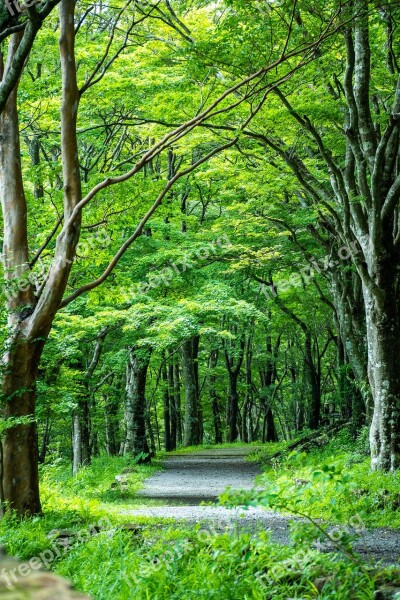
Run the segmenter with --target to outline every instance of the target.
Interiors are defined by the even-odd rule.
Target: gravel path
[[[236,530],[257,531],[269,529],[273,541],[283,544],[289,543],[289,534],[290,522],[297,519],[260,508],[251,508],[247,510],[239,508],[232,509],[216,506],[200,506],[200,502],[213,502],[228,486],[237,489],[251,489],[255,487],[255,478],[261,471],[256,463],[248,462],[244,459],[255,448],[235,448],[233,449],[217,449],[186,454],[175,454],[166,459],[163,466],[165,470],[149,478],[140,493],[141,498],[165,501],[165,506],[146,507],[134,510],[124,511],[126,515],[173,519],[187,523],[195,523],[221,530],[234,527]],[[354,548],[364,559],[373,563],[381,561],[387,564],[399,563],[400,557],[400,531],[391,529],[375,529],[370,531],[364,530],[358,533]],[[323,551],[332,551],[335,547],[325,543],[319,548]],[[335,535],[340,530],[334,527]]]
[[[167,458],[163,465],[164,471],[156,474],[148,479],[139,495],[151,499],[161,499],[189,505],[198,505],[202,502],[208,502],[215,501],[229,486],[238,489],[252,489],[255,484],[255,477],[261,472],[257,463],[245,461],[245,456],[253,452],[254,448],[235,448],[226,450],[217,449],[187,454],[175,454]]]

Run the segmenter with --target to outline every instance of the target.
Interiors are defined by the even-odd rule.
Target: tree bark
[[[171,439],[171,407],[170,402],[169,383],[166,362],[166,356],[163,352],[162,359],[162,364],[161,368],[162,372],[162,377],[164,389],[163,390],[164,426],[164,446],[166,451],[168,452],[172,450]]]
[[[184,342],[182,348],[182,371],[185,400],[184,431],[184,446],[186,447],[199,444],[199,417],[198,394],[198,382],[196,378],[194,341],[193,338]]]
[[[106,448],[108,456],[114,456],[118,455],[119,448],[118,435],[119,430],[118,413],[118,400],[111,394],[106,394],[104,397],[105,425],[106,433]]]
[[[174,368],[173,361],[168,365],[168,380],[169,396],[171,413],[170,416],[170,422],[171,426],[170,435],[170,444],[171,450],[175,450],[177,446],[177,439],[178,417],[178,413],[175,401],[175,397]],[[174,361],[173,360],[173,355],[170,360]]]
[[[183,425],[182,420],[181,397],[180,372],[179,362],[175,360],[173,365],[174,375],[174,401],[177,417],[177,443],[181,446],[183,443]]]
[[[129,355],[127,367],[126,384],[125,417],[126,431],[126,435],[124,447],[124,455],[130,454],[136,456],[141,455],[140,462],[148,462],[151,460],[149,447],[146,434],[146,423],[145,419],[146,405],[145,393],[147,373],[151,355],[150,349],[134,346],[129,349]]]
[[[22,286],[28,268],[27,210],[21,171],[19,126],[17,108],[17,86],[15,86],[0,117],[0,193],[4,222],[4,239],[3,252],[7,294],[8,324],[11,333],[7,343],[8,348],[3,357],[3,367],[2,402],[4,419],[10,421],[3,440],[3,480],[4,500],[21,515],[37,514],[41,512],[38,481],[38,444],[36,426],[35,422],[13,425],[13,420],[23,418],[28,420],[34,416],[36,395],[36,379],[40,357],[44,344],[43,340],[33,339],[27,331],[26,319],[31,313],[34,300],[32,287],[27,280]],[[5,75],[10,68],[13,58],[18,51],[21,38],[20,34],[14,34],[10,40]]]
[[[218,361],[219,354],[218,350],[214,349],[211,352],[209,360],[209,392],[211,401],[211,405],[213,417],[214,435],[215,444],[222,444],[223,440],[223,433],[222,428],[221,415],[216,387],[216,383],[217,377],[215,371]]]
[[[264,415],[262,433],[262,442],[274,442],[278,441],[272,404],[274,395],[273,388],[275,384],[277,373],[276,363],[281,342],[281,335],[278,336],[274,345],[272,345],[272,339],[270,334],[268,332],[266,340],[266,349],[267,359],[265,368],[260,370],[261,387],[265,395],[263,402]]]
[[[239,408],[239,397],[237,387],[238,379],[244,358],[245,342],[245,337],[241,334],[238,339],[229,344],[224,343],[225,362],[228,373],[228,387],[227,410],[227,418],[228,440],[231,443],[236,441],[239,436],[238,424]],[[235,325],[232,329],[234,334],[237,334],[237,328]]]

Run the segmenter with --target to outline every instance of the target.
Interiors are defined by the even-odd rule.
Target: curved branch
[[[124,243],[111,261],[108,266],[100,277],[90,283],[84,285],[69,296],[60,304],[60,308],[65,307],[82,294],[97,287],[105,281],[115,268],[121,258],[132,244],[141,234],[145,225],[158,208],[169,191],[180,178],[190,173],[203,163],[222,151],[232,146],[236,143],[238,138],[237,137],[220,147],[215,149],[207,155],[186,169],[176,174],[167,184],[151,207],[142,219],[131,237]]]

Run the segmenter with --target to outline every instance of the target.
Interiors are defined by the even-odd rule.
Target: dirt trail
[[[139,494],[143,499],[163,501],[166,505],[148,506],[134,510],[124,511],[124,514],[135,516],[147,516],[160,519],[169,518],[188,523],[212,523],[215,528],[222,530],[233,525],[240,530],[260,531],[268,529],[274,541],[284,544],[289,543],[289,534],[290,522],[297,519],[260,508],[252,508],[248,510],[241,508],[230,509],[217,506],[199,506],[203,502],[214,502],[229,486],[233,489],[253,489],[256,484],[256,477],[261,471],[256,463],[246,461],[246,456],[254,451],[254,447],[241,448],[207,450],[171,455],[165,459],[163,471],[149,478]],[[386,563],[397,563],[400,558],[400,531],[388,529],[375,529],[358,533],[358,538],[354,545],[355,550],[367,560],[374,562],[381,560]],[[332,551],[334,547],[323,542],[322,551]]]
[[[151,499],[162,499],[187,505],[198,505],[202,502],[216,501],[219,495],[223,493],[228,486],[237,489],[252,489],[255,484],[255,477],[260,474],[260,468],[256,463],[246,461],[245,457],[252,452],[255,448],[235,448],[233,449],[221,449],[198,451],[194,453],[175,454],[167,458],[163,465],[164,471],[156,474],[147,480],[139,496]]]

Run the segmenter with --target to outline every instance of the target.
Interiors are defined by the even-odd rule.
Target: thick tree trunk
[[[182,370],[185,399],[184,434],[184,446],[199,445],[199,417],[198,394],[198,387],[194,362],[194,355],[193,338],[184,342],[182,349]]]
[[[16,509],[20,515],[29,515],[41,513],[38,478],[38,443],[36,426],[34,422],[12,426],[12,421],[21,417],[33,418],[35,412],[36,384],[37,371],[42,349],[44,343],[30,343],[22,338],[15,337],[11,342],[12,346],[4,358],[3,396],[4,400],[4,418],[10,421],[10,427],[6,430],[3,441],[3,480],[4,498],[10,508]]]
[[[238,439],[240,431],[238,427],[239,407],[239,399],[237,387],[238,379],[244,358],[245,344],[245,338],[242,333],[236,341],[229,344],[225,343],[225,361],[228,374],[228,386],[227,409],[226,413],[227,417],[227,430],[229,442],[234,442]],[[237,336],[237,326],[232,326],[232,332]]]
[[[278,438],[275,425],[273,413],[270,407],[267,407],[264,419],[263,428],[263,433],[262,442],[277,442]]]
[[[20,156],[19,126],[17,108],[17,85],[10,95],[5,108],[0,117],[0,196],[4,221],[4,236],[3,251],[6,285],[8,317],[8,325],[11,333],[6,345],[7,350],[3,358],[2,406],[4,418],[10,422],[3,439],[3,481],[4,499],[10,508],[17,510],[20,515],[41,513],[38,482],[38,444],[36,426],[34,422],[13,426],[13,420],[22,417],[33,418],[35,412],[36,380],[39,362],[43,347],[45,341],[32,341],[25,320],[31,314],[34,300],[32,287],[23,279],[28,270],[27,210],[21,171]],[[19,46],[21,35],[15,33],[10,41],[5,75],[10,69],[11,61]]]
[[[140,462],[150,462],[150,452],[147,440],[145,421],[146,402],[145,395],[147,372],[151,355],[151,351],[144,348],[132,347],[129,351],[129,355],[127,367],[126,386],[125,413],[126,435],[124,447],[124,454],[142,455]]]
[[[386,295],[380,307],[371,297],[368,290],[364,290],[366,308],[368,348],[368,372],[374,400],[374,409],[370,433],[371,455],[371,461],[372,469],[390,470],[394,471],[400,467],[400,374],[399,366],[400,346],[400,324],[399,320],[396,278],[396,273],[387,272]]]

